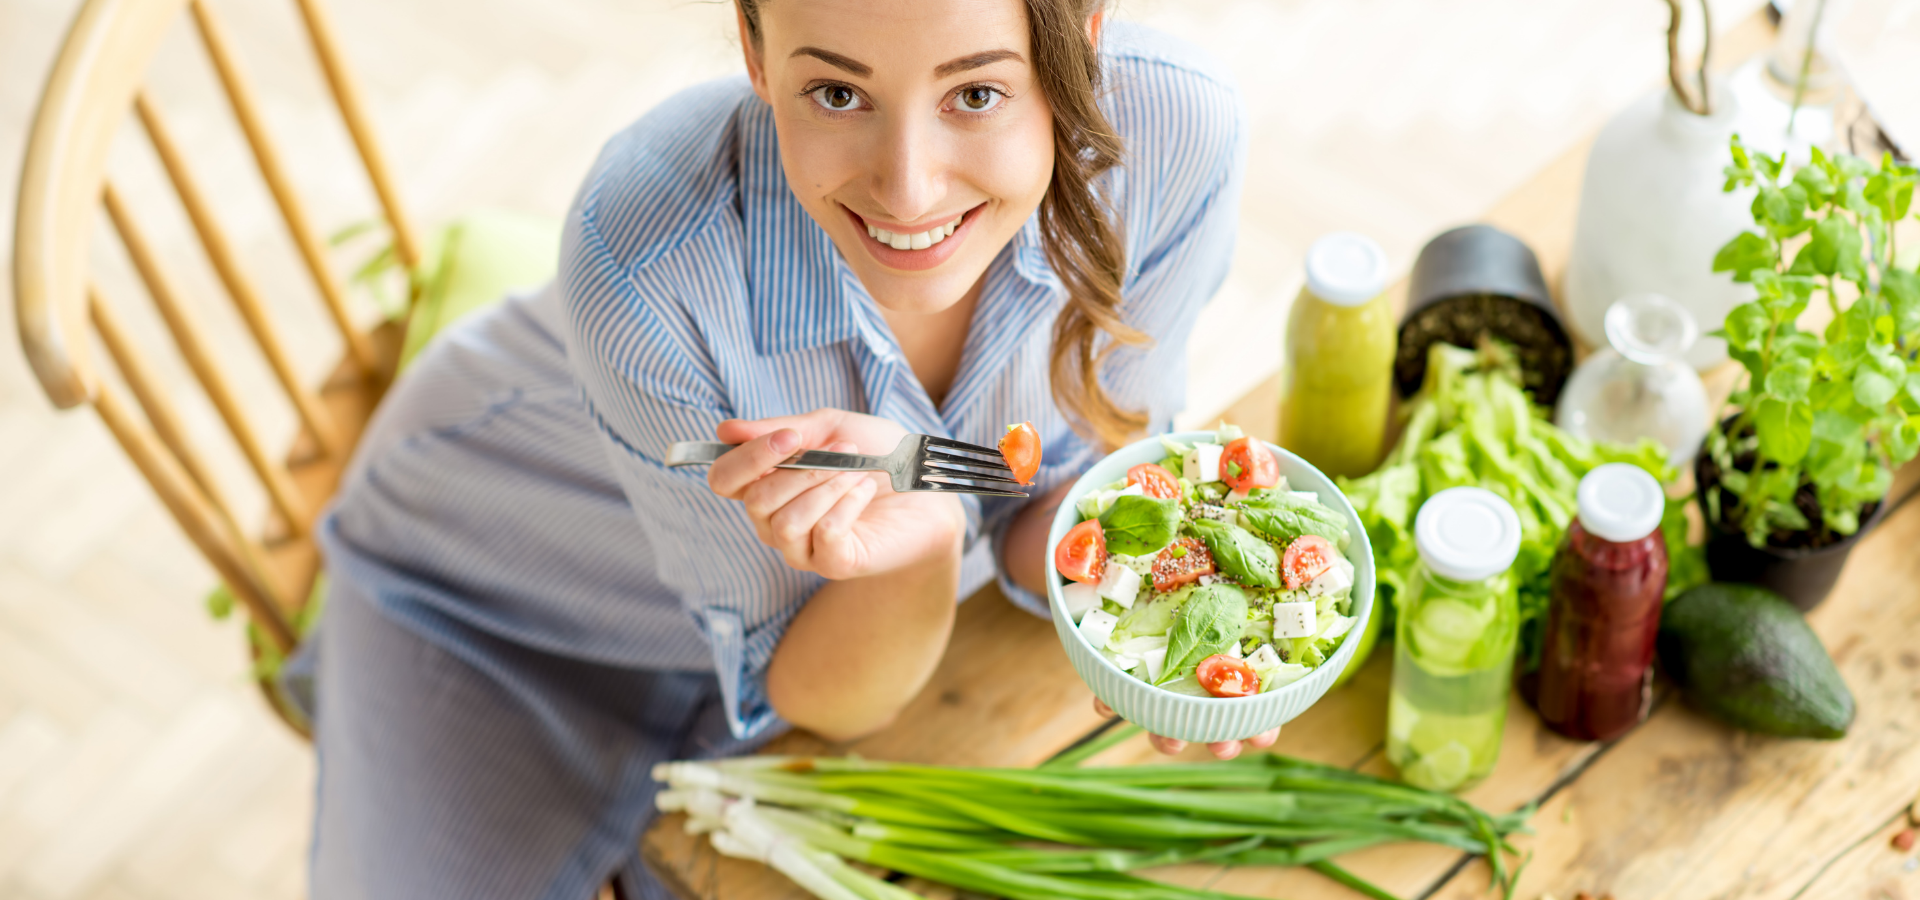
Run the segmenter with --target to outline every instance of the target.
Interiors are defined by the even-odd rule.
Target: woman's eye
[[[817,104],[828,111],[841,112],[853,111],[859,107],[860,99],[857,93],[845,85],[826,85],[813,91],[812,95]]]
[[[1003,100],[1003,95],[995,89],[983,86],[970,86],[960,90],[957,95],[958,105],[969,112],[986,112],[996,107]]]

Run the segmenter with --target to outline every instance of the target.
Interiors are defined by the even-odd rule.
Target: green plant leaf
[[[1889,430],[1887,443],[1889,454],[1895,464],[1903,463],[1914,458],[1920,450],[1920,419],[1910,417],[1903,420],[1896,428]]]
[[[1863,406],[1873,410],[1883,407],[1892,400],[1899,389],[1899,385],[1875,368],[1862,367],[1855,372],[1852,383],[1854,399]]]
[[[1135,495],[1118,497],[1110,508],[1099,517],[1109,550],[1126,556],[1140,556],[1158,552],[1171,542],[1177,530],[1180,514],[1178,503],[1171,499],[1162,499]]]
[[[1768,397],[1761,400],[1755,418],[1761,453],[1770,460],[1786,466],[1796,465],[1804,458],[1810,448],[1813,419],[1812,408],[1807,404]]]
[[[1811,362],[1804,358],[1795,358],[1775,366],[1767,375],[1765,381],[1765,389],[1767,393],[1791,401],[1805,400],[1812,381],[1813,368]]]
[[[1752,270],[1770,270],[1778,263],[1778,256],[1773,243],[1762,236],[1751,232],[1742,232],[1721,248],[1714,257],[1712,272],[1732,272],[1734,282],[1748,282]]]
[[[1767,331],[1772,323],[1764,307],[1757,300],[1738,305],[1728,314],[1723,327],[1724,336],[1731,348],[1757,352],[1762,346]]]
[[[1920,338],[1920,275],[1913,271],[1890,267],[1882,273],[1881,289],[1890,306],[1896,334],[1905,336],[1907,347],[1911,349]]]
[[[1812,236],[1802,254],[1810,254],[1812,266],[1819,274],[1846,277],[1860,277],[1864,275],[1864,264],[1862,260],[1863,241],[1859,230],[1848,220],[1838,217],[1830,217],[1820,221],[1813,229]]]

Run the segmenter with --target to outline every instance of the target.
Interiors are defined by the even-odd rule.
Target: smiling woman
[[[1184,395],[1185,349],[1196,316],[1228,270],[1246,136],[1235,89],[1198,53],[1153,32],[1105,20],[1092,0],[738,0],[745,76],[684,90],[609,142],[581,188],[567,224],[556,283],[464,321],[438,338],[390,392],[321,528],[331,586],[316,663],[321,784],[312,878],[314,897],[575,897],[615,873],[633,897],[660,892],[638,867],[636,837],[650,816],[652,762],[746,751],[790,724],[839,740],[880,729],[920,690],[944,651],[957,599],[995,580],[1012,600],[1044,616],[1045,529],[1062,490],[1115,442],[1168,425]],[[871,476],[775,469],[801,448],[883,454],[912,431],[994,445],[1008,422],[1030,421],[1048,456],[1033,477],[1036,500],[893,492]],[[670,443],[713,436],[736,445],[701,478],[662,463]]]

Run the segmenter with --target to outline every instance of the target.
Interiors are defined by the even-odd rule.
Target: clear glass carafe
[[[1698,374],[1685,362],[1686,352],[1699,337],[1699,327],[1687,310],[1665,296],[1640,293],[1615,302],[1605,314],[1605,332],[1611,348],[1598,351],[1579,365],[1563,390],[1557,409],[1556,424],[1576,436],[1630,444],[1649,436],[1668,449],[1670,462],[1681,467],[1696,454],[1711,422],[1707,392]]]

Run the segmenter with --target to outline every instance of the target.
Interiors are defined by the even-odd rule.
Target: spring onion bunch
[[[1229,894],[1162,883],[1130,874],[1140,868],[1201,860],[1222,864],[1310,866],[1383,900],[1393,896],[1336,867],[1329,857],[1386,842],[1417,840],[1488,855],[1497,881],[1508,886],[1505,836],[1521,829],[1530,810],[1495,817],[1459,799],[1342,769],[1274,755],[1255,754],[1233,762],[1100,768],[1056,766],[1035,769],[951,768],[842,758],[766,757],[660,764],[652,775],[667,784],[656,800],[661,811],[687,813],[687,831],[707,834],[718,852],[768,863],[822,900],[907,900],[917,895],[849,864],[854,861],[1008,900],[1224,900]]]

